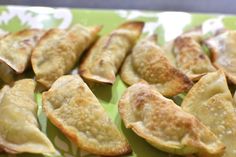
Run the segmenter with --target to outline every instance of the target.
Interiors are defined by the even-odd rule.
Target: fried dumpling
[[[105,36],[100,38],[88,53],[84,60],[80,66],[80,73],[85,79],[90,80],[97,82],[112,84],[114,83],[116,76],[116,74],[126,56],[133,46],[141,34],[144,24],[145,23],[141,22],[131,21],[132,22],[127,22],[123,24],[109,34]]]
[[[190,113],[194,115],[204,124],[211,129],[211,131],[215,133],[218,137],[224,144],[226,146],[226,150],[224,156],[225,157],[231,157],[236,156],[236,117],[235,108],[233,104],[233,99],[231,94],[228,88],[225,76],[223,72],[218,71],[216,72],[210,73],[202,77],[191,89],[183,101],[182,106],[183,110]]]
[[[18,73],[22,73],[26,68],[29,62],[30,57],[33,49],[39,40],[43,35],[45,31],[36,29],[26,29],[15,33],[11,33],[0,39],[0,60],[8,65]]]
[[[172,65],[176,67],[176,58],[173,52],[175,40],[172,40],[168,41],[162,46],[161,47],[165,53],[164,54],[170,62]],[[187,37],[188,36],[194,39],[194,40],[201,41],[202,39],[202,34],[203,34],[201,29],[202,28],[199,27],[195,28],[186,32],[183,34],[181,34]]]
[[[73,75],[67,75],[61,77],[57,80],[53,84],[49,91],[43,93],[43,107],[49,120],[57,127],[72,141],[81,149],[91,153],[100,155],[109,156],[115,156],[125,154],[131,151],[130,147],[125,138],[119,131],[115,125],[108,116],[104,109],[101,105],[98,100],[88,87],[79,76]]]
[[[179,69],[187,75],[190,79],[194,81],[198,80],[204,75],[210,72],[216,71],[215,70],[215,69],[211,63],[210,60],[203,50],[199,42],[195,39],[189,35],[182,35],[178,37],[177,37],[174,42],[174,46],[173,51],[176,58],[176,64]]]
[[[11,153],[21,153],[25,152],[32,153],[54,153],[55,149],[49,139],[40,131],[39,126],[37,119],[37,105],[34,99],[34,92],[36,84],[34,80],[28,79],[24,79],[22,80],[16,81],[13,87],[6,86],[1,90],[0,99],[0,149],[6,152]]]
[[[143,80],[156,87],[159,92],[166,96],[173,96],[186,91],[192,86],[192,81],[184,74],[179,70],[174,67],[164,55],[163,51],[160,47],[155,44],[156,40],[156,36],[154,34],[153,36],[143,39],[137,43],[132,52],[126,59],[122,67],[121,72],[121,77],[123,81],[129,85],[136,83]]]
[[[236,40],[236,31],[225,31],[225,32],[211,38],[206,41],[206,45],[208,46],[211,53],[211,59],[212,61],[214,66],[218,69],[219,69],[223,70],[228,79],[233,83],[236,84]]]
[[[42,38],[34,50],[31,58],[32,66],[36,76],[36,80],[42,84],[46,87],[49,88],[55,80],[64,74],[68,73],[73,67],[80,57],[84,50],[88,48],[94,41],[96,39],[97,35],[101,28],[100,26],[92,27],[87,27],[77,24],[67,30],[53,29],[49,30]]]
[[[161,95],[156,89],[149,85],[145,83],[138,83],[133,85],[126,90],[124,94],[121,98],[119,102],[119,111],[120,115],[124,122],[126,128],[130,128],[138,135],[143,138],[152,145],[160,150],[175,154],[183,155],[196,154],[202,157],[217,155],[221,155],[224,150],[224,146],[220,140],[204,125],[196,118],[192,115],[186,112],[185,112],[170,99],[168,99]]]
[[[17,73],[21,73],[25,71],[25,70],[29,64],[29,62],[31,55],[33,49],[39,40],[45,32],[44,30],[34,29],[26,29],[21,31],[13,33],[10,33],[6,35],[0,39],[0,77],[3,81],[7,83],[12,82],[14,75],[15,71]]]

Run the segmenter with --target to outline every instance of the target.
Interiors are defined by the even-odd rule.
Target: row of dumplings
[[[180,107],[174,103],[174,101],[165,97],[154,87],[144,82],[136,83],[127,89],[119,101],[119,113],[124,122],[125,126],[132,129],[135,133],[144,139],[156,148],[166,152],[185,156],[194,154],[200,157],[213,156],[218,156],[231,157],[236,155],[236,124],[235,105],[233,102],[232,96],[228,88],[226,79],[222,71],[217,71],[205,75],[192,87]],[[50,89],[43,93],[43,108],[49,120],[80,148],[94,154],[109,156],[116,156],[126,154],[131,152],[131,148],[128,142],[112,121],[96,97],[82,79],[77,75],[64,75],[55,81]],[[2,88],[0,98],[0,150],[10,153],[21,153],[25,152],[34,153],[55,153],[55,148],[45,134],[40,131],[37,119],[37,105],[34,99],[34,93],[36,82],[31,79],[23,79],[16,81],[12,87],[7,85]]]
[[[202,76],[209,72],[216,71],[216,68],[224,71],[230,82],[236,84],[236,71],[234,67],[236,62],[234,49],[235,45],[236,31],[221,30],[214,34],[209,38],[205,39],[201,27],[182,34],[173,41],[168,42],[163,47],[156,45],[157,36],[155,35],[137,41],[141,34],[144,26],[143,22],[132,21],[123,24],[109,34],[100,38],[96,41],[98,34],[102,27],[101,26],[87,27],[77,24],[66,30],[54,28],[47,31],[34,29],[28,29],[14,33],[10,33],[2,37],[0,41],[0,77],[4,82],[9,83],[13,81],[17,76],[25,71],[31,65],[36,77],[37,82],[49,89],[54,81],[61,76],[70,72],[78,61],[85,50],[92,46],[82,60],[79,69],[81,76],[87,80],[103,83],[113,84],[115,80],[118,70],[121,66],[121,77],[123,81],[129,85],[136,83],[142,80],[146,81],[157,87],[160,92],[166,96],[174,96],[191,88],[193,81],[197,81]],[[205,43],[211,52],[212,63],[202,48],[202,43]],[[167,52],[171,54],[174,59],[170,60],[167,56]]]
[[[68,73],[74,66],[86,48],[87,48],[94,42],[97,37],[97,33],[100,31],[101,27],[100,26],[90,27],[86,27],[78,24],[73,26],[66,30],[56,29],[58,28],[51,29],[47,31],[43,30],[33,29],[27,29],[17,32],[8,34],[2,37],[0,41],[0,58],[1,62],[0,67],[1,74],[0,77],[4,82],[9,83],[13,81],[20,74],[26,71],[31,65],[36,77],[36,80],[47,88],[49,88],[56,79],[62,75]]]
[[[209,73],[202,77],[189,91],[180,106],[176,105],[174,101],[165,97],[152,86],[143,82],[134,84],[126,90],[119,102],[119,112],[123,120],[126,127],[131,129],[138,135],[143,138],[149,143],[158,149],[169,153],[183,156],[187,156],[191,154],[195,156],[202,157],[214,156],[221,157],[231,157],[236,156],[236,122],[235,103],[229,90],[225,76],[222,71],[218,71]]]
[[[15,33],[11,33],[1,38],[0,43],[0,65],[1,79],[7,83],[12,82],[15,77],[26,70],[31,64],[37,81],[49,90],[43,93],[43,107],[48,119],[72,141],[77,144],[79,148],[98,155],[113,156],[126,154],[132,151],[128,142],[115,126],[93,93],[79,75],[63,75],[70,72],[77,62],[84,51],[94,43],[92,47],[88,50],[83,58],[79,68],[79,73],[84,79],[95,82],[113,84],[121,66],[120,74],[123,81],[132,86],[127,89],[119,102],[119,112],[127,128],[131,128],[137,134],[145,139],[156,148],[174,154],[183,155],[196,154],[203,157],[210,156],[221,156],[230,157],[235,156],[236,150],[235,138],[236,128],[233,99],[228,87],[225,75],[230,83],[235,83],[235,57],[234,46],[236,42],[235,32],[225,30],[214,34],[209,38],[205,39],[201,29],[186,32],[162,47],[157,45],[155,35],[137,41],[141,34],[144,24],[143,22],[126,22],[107,35],[100,38],[95,42],[97,35],[101,28],[100,26],[92,27],[85,27],[77,24],[66,30],[52,29],[48,31],[36,30],[26,30]],[[55,149],[49,140],[39,129],[37,119],[37,105],[34,100],[35,81],[31,79],[23,79],[15,82],[11,87],[7,85],[2,88],[0,96],[0,120],[0,147],[4,152],[15,153],[29,152],[34,153],[54,153]],[[190,89],[181,106],[177,106],[172,100],[167,98],[189,90]],[[208,46],[212,54],[212,63],[201,47],[203,42]],[[175,60],[171,61],[166,55],[168,50],[173,52]],[[16,132],[26,136],[16,136]]]

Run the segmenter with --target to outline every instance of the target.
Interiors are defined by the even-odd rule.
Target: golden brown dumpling
[[[141,34],[144,24],[143,22],[139,22],[133,21],[131,22],[127,22],[123,24],[109,34],[105,36],[100,38],[88,53],[88,54],[85,58],[80,67],[80,74],[86,79],[98,82],[113,84],[115,80],[116,76],[116,74],[124,59],[127,54],[132,48],[132,47]]]
[[[121,72],[121,77],[123,81],[129,85],[131,85],[140,81],[146,81],[157,89],[161,93],[166,96],[173,96],[188,90],[192,85],[192,81],[184,74],[173,66],[164,55],[163,51],[160,47],[155,44],[156,40],[156,35],[143,39],[137,43],[132,52],[126,59],[122,67]]]
[[[10,33],[6,35],[0,39],[0,77],[3,81],[8,83],[12,81],[13,79],[14,73],[20,73],[24,72],[28,65],[31,56],[32,50],[35,46],[45,31],[36,29],[27,29],[14,33]]]
[[[170,99],[163,97],[156,89],[149,85],[144,83],[137,83],[128,88],[124,94],[121,98],[119,102],[119,111],[120,115],[124,122],[126,128],[131,128],[135,133],[143,138],[148,142],[155,147],[159,149],[170,153],[182,155],[197,154],[202,157],[210,156],[214,156],[221,155],[224,150],[224,146],[220,140],[204,125],[199,121],[192,115],[186,112],[185,112]]]
[[[175,56],[173,52],[175,40],[172,40],[167,42],[161,47],[165,53],[164,54],[170,62],[172,65],[176,67],[176,60]],[[197,41],[201,41],[203,36],[203,34],[201,28],[202,27],[197,27],[193,29],[188,31],[181,35],[184,35],[186,38],[187,36],[192,38]]]
[[[174,46],[173,50],[176,58],[176,63],[177,67],[187,75],[190,79],[194,81],[198,80],[204,75],[210,72],[216,71],[215,70],[215,69],[212,65],[209,58],[208,57],[203,50],[200,44],[192,37],[188,35],[182,35],[178,37],[177,37],[174,42]]]
[[[206,44],[209,48],[211,53],[211,59],[213,63],[214,66],[218,69],[219,69],[223,70],[228,79],[233,83],[236,84],[236,40],[236,31],[225,31],[225,32],[211,38],[206,41]]]
[[[1,90],[0,99],[0,149],[6,152],[11,153],[21,153],[25,152],[32,153],[54,153],[55,150],[52,144],[46,136],[46,135],[42,133],[39,129],[39,125],[37,119],[37,105],[34,99],[34,92],[36,84],[34,80],[28,79],[24,79],[16,82],[13,87],[6,86]]]
[[[165,53],[164,53],[165,55],[172,65],[176,67],[177,66],[176,63],[176,58],[173,52],[174,48],[175,40],[172,40],[167,42],[160,48],[162,48]],[[182,36],[186,37],[190,37],[196,41],[199,42],[201,42],[203,38],[203,34],[201,26],[199,27],[197,27],[186,32],[181,35]]]
[[[18,73],[22,73],[25,70],[30,58],[32,51],[33,47],[34,48],[38,41],[44,33],[46,31],[35,29],[27,29],[15,33],[11,33],[0,39],[0,60],[8,65]]]
[[[129,153],[131,149],[125,138],[119,131],[115,125],[108,116],[104,109],[101,105],[98,100],[88,87],[79,76],[73,75],[61,76],[57,81],[56,80],[48,92],[43,92],[43,107],[45,111],[47,116],[53,124],[57,127],[72,141],[81,149],[89,152],[95,154],[107,156],[115,156],[124,154]]]
[[[68,73],[73,67],[80,57],[83,52],[87,48],[93,43],[97,36],[97,34],[101,28],[100,26],[92,27],[85,27],[81,25],[77,24],[67,30],[53,29],[49,30],[42,38],[34,50],[31,58],[32,66],[36,76],[36,80],[42,84],[46,87],[49,88],[55,80],[64,74]]]
[[[211,131],[215,133],[218,137],[224,144],[227,148],[223,157],[231,157],[236,156],[236,117],[235,108],[233,104],[233,99],[231,94],[228,88],[226,80],[223,72],[219,71],[218,72],[210,73],[202,77],[191,89],[183,101],[182,106],[183,110],[190,113],[194,115],[204,124],[211,129]]]

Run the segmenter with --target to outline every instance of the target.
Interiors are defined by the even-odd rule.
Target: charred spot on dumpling
[[[202,54],[200,54],[199,57],[201,59],[205,59],[205,56]]]

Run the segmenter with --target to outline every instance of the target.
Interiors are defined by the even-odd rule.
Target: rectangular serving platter
[[[231,15],[192,14],[184,12],[152,12],[133,10],[99,10],[77,9],[60,8],[38,7],[12,6],[0,6],[0,33],[14,32],[26,28],[36,28],[47,29],[55,27],[62,28],[62,29],[67,28],[72,25],[78,23],[89,26],[94,25],[103,25],[103,29],[99,35],[103,35],[111,31],[124,21],[131,20],[140,20],[146,22],[143,32],[143,35],[150,35],[154,33],[158,34],[158,44],[162,45],[167,41],[171,40],[186,30],[199,26],[200,24],[204,24],[205,30],[216,29],[222,27],[230,29],[236,29],[236,17]],[[126,129],[119,116],[117,110],[117,104],[122,94],[127,86],[123,83],[118,75],[115,83],[113,86],[107,85],[96,85],[91,88],[112,119],[127,138],[132,147],[133,153],[126,156],[133,157],[166,157],[175,156],[163,152],[156,149],[135,134],[130,129]],[[42,111],[41,102],[41,94],[37,92],[36,99],[39,107],[38,114],[41,130],[49,137],[57,150],[57,155],[44,155],[24,154],[16,155],[0,154],[0,157],[41,157],[45,156],[50,157],[95,157],[95,155],[90,154],[79,149],[72,143],[55,127],[49,122]],[[181,101],[181,97],[176,97],[174,101]],[[77,68],[75,67],[74,73]]]

